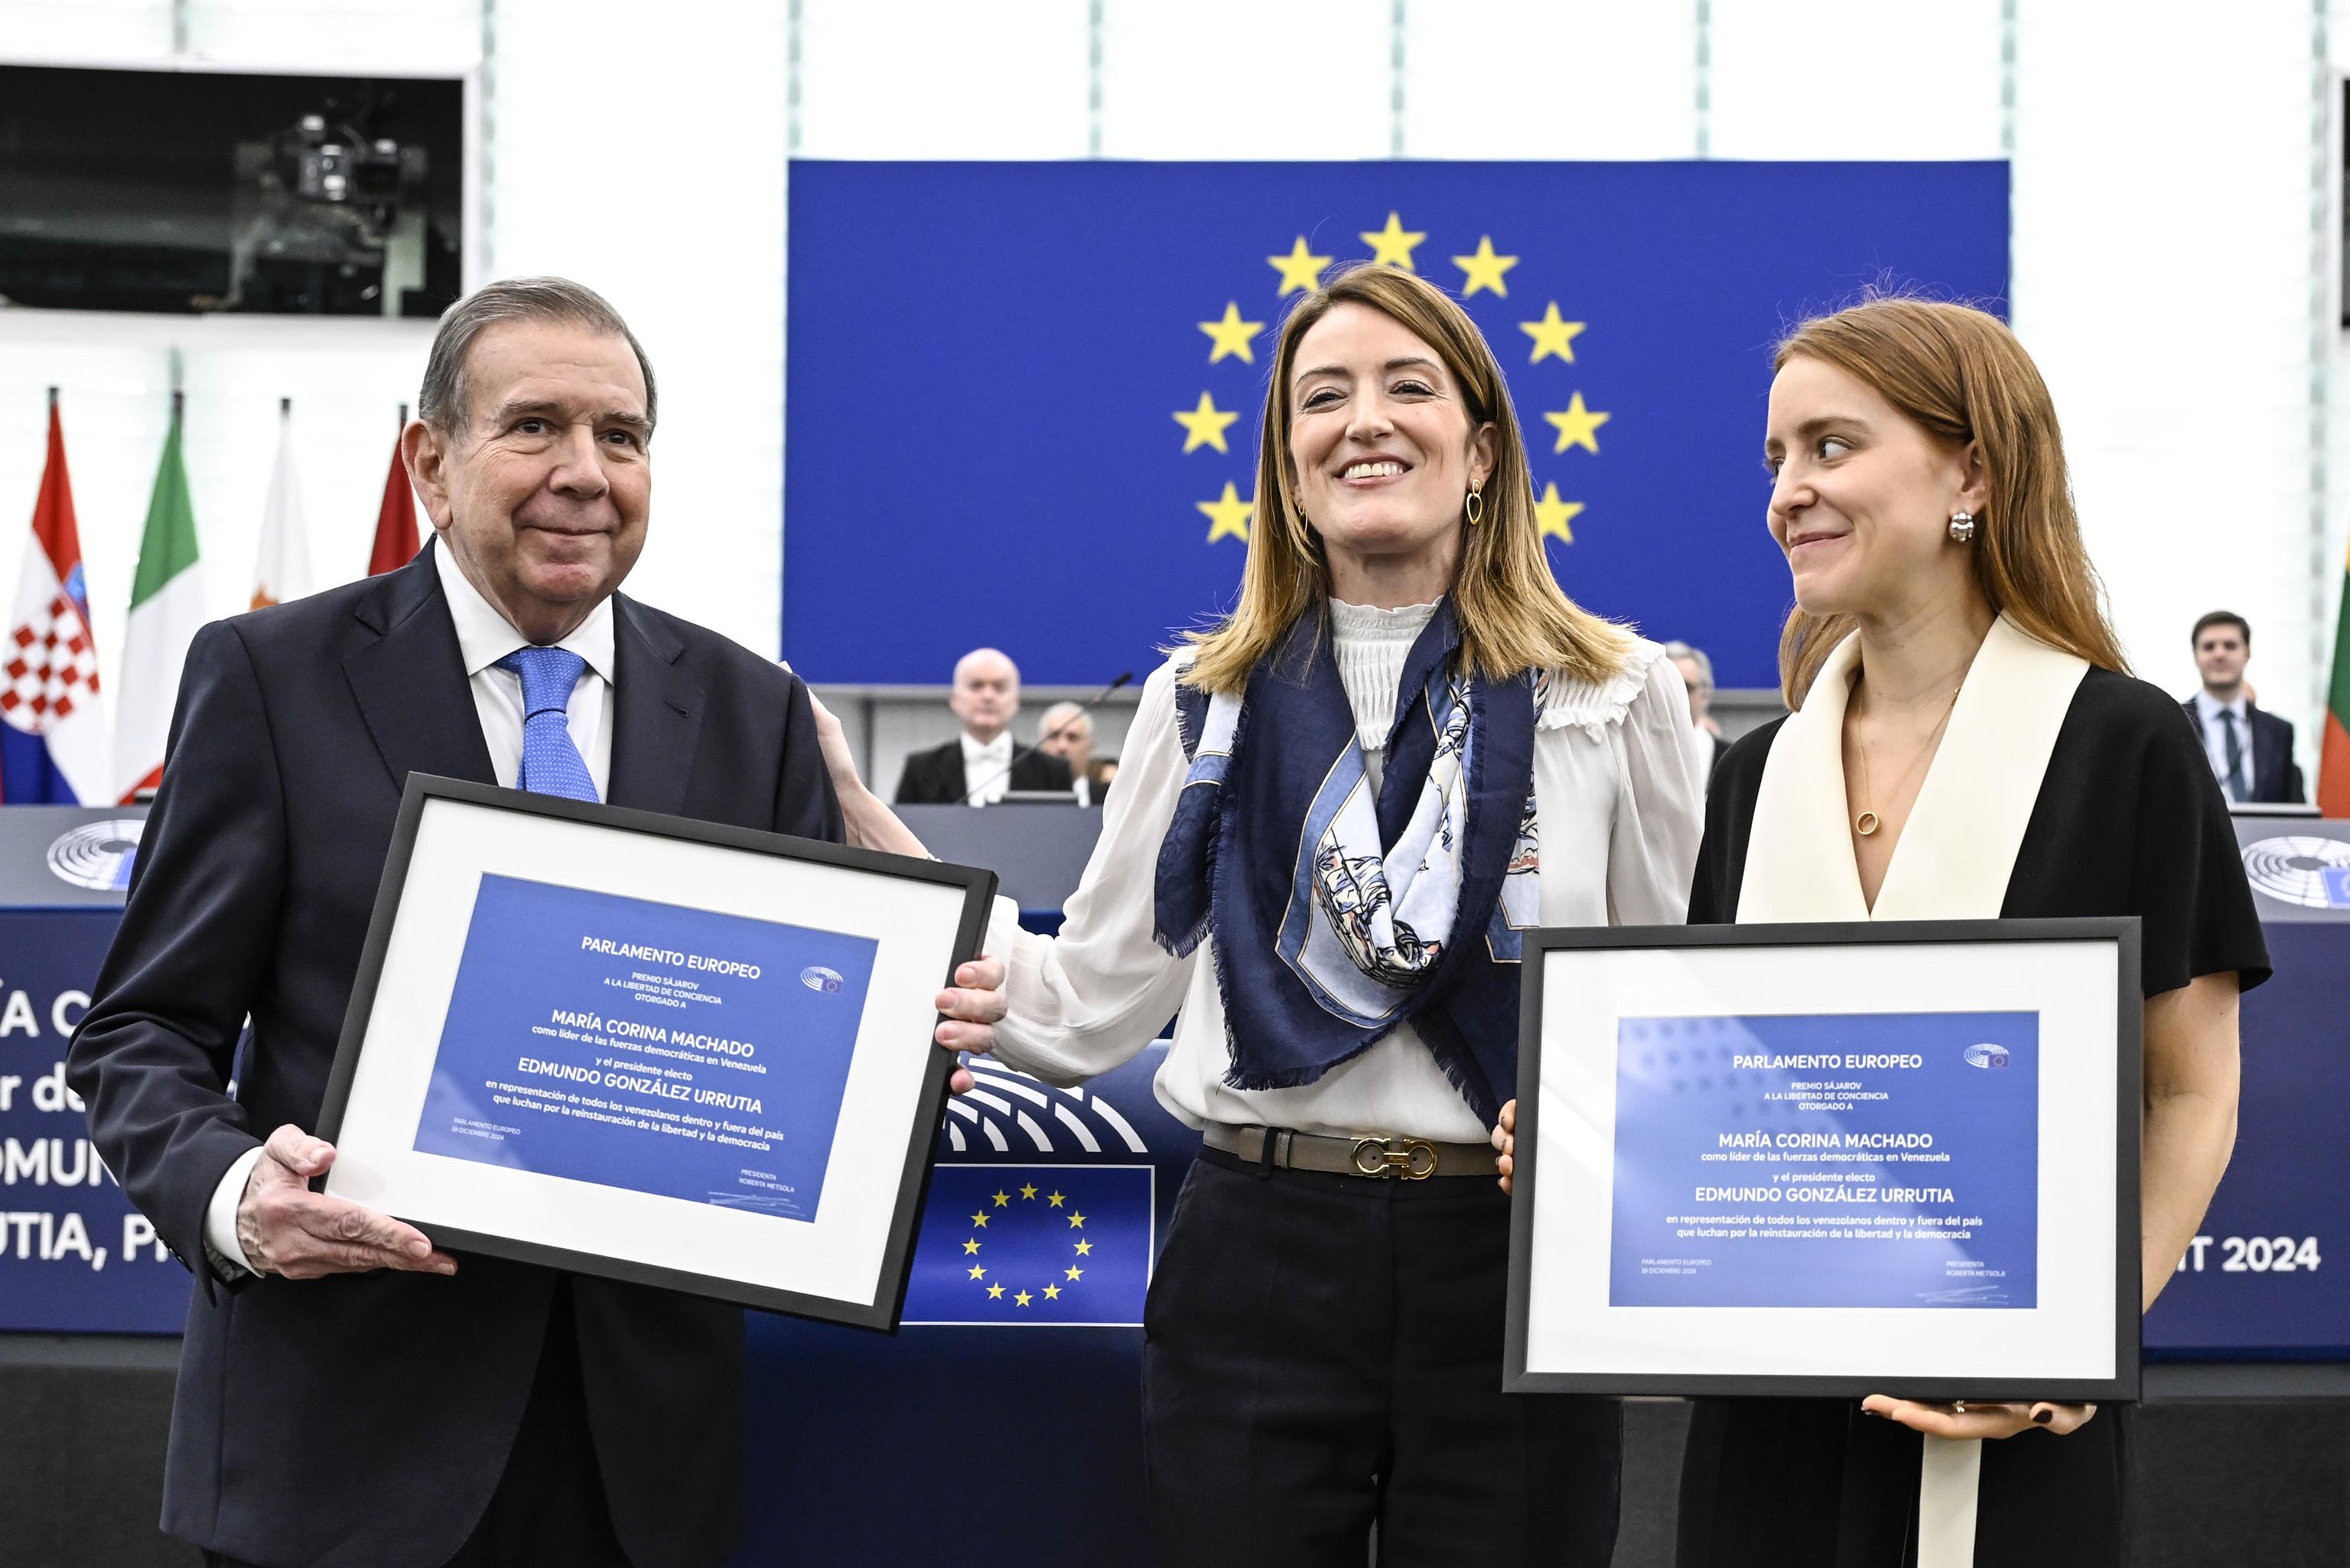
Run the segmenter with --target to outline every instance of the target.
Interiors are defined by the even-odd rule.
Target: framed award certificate
[[[1513,1391],[2104,1401],[2137,1398],[2140,1280],[2139,1217],[2140,1033],[2138,924],[2135,919],[1538,930],[1525,940],[1505,1386]]]
[[[409,780],[317,1130],[338,1148],[325,1190],[411,1222],[445,1250],[488,1253],[871,1327],[895,1326],[952,1062],[931,1044],[937,992],[980,946],[996,877],[976,869],[419,774]]]

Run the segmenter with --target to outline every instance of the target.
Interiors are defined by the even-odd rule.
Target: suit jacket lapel
[[[685,644],[632,601],[615,595],[615,726],[608,797],[609,804],[674,815],[682,810],[703,706],[702,691],[684,659]]]
[[[432,556],[437,544],[430,542],[409,566],[379,579],[380,589],[360,600],[353,614],[380,636],[346,657],[343,667],[357,703],[396,789],[403,789],[409,773],[421,772],[487,784],[495,782],[451,617]]]

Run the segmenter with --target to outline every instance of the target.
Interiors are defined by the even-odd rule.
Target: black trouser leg
[[[629,1568],[629,1562],[613,1532],[588,1423],[570,1282],[558,1280],[532,1391],[501,1481],[474,1532],[446,1568],[535,1568],[556,1563],[589,1568]]]
[[[1614,1402],[1504,1397],[1500,1391],[1507,1232],[1507,1199],[1483,1181],[1445,1179],[1409,1184],[1285,1171],[1263,1176],[1211,1151],[1188,1177],[1147,1308],[1144,1407],[1153,1520],[1164,1568],[1364,1567],[1375,1522],[1383,1562],[1419,1568],[1534,1564],[1606,1568],[1613,1548],[1620,1428]]]

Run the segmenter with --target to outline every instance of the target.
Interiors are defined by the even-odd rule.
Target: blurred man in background
[[[1709,655],[1683,641],[1674,640],[1664,644],[1664,651],[1683,676],[1688,692],[1691,721],[1697,733],[1700,791],[1705,786],[1723,743],[1720,726],[1709,712],[1715,685]]]
[[[2303,803],[2305,799],[2303,776],[2293,759],[2294,729],[2290,722],[2255,707],[2244,675],[2249,658],[2250,627],[2243,618],[2223,609],[2205,614],[2194,626],[2191,640],[2203,688],[2182,705],[2196,722],[2218,779],[2230,802]]]
[[[1095,757],[1090,715],[1082,703],[1063,701],[1047,709],[1042,717],[1037,751],[1061,758],[1069,767],[1079,805],[1100,805],[1118,770],[1118,759]]]
[[[1009,791],[1069,791],[1072,782],[1068,763],[1035,747],[1015,747],[1008,729],[1019,710],[1020,676],[1015,663],[999,650],[985,647],[966,654],[955,667],[950,706],[963,727],[958,740],[907,757],[895,797],[896,804],[963,804],[981,805],[1001,801]]]

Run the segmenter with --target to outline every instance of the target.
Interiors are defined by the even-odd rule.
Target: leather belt
[[[1376,1133],[1345,1137],[1308,1134],[1284,1129],[1211,1124],[1203,1135],[1206,1145],[1251,1163],[1379,1179],[1422,1179],[1432,1177],[1498,1176],[1497,1155],[1489,1144],[1448,1143]]]

